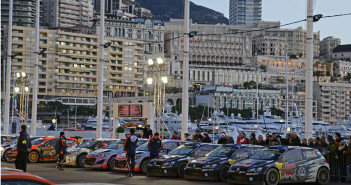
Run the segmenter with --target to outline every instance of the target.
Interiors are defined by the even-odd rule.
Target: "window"
[[[145,22],[146,26],[146,28],[153,28],[153,22],[151,20],[147,19]]]
[[[56,144],[58,140],[59,139],[54,139],[50,140],[45,143],[45,147],[54,147]]]
[[[177,143],[175,142],[168,142],[163,144],[163,149],[171,151],[172,150],[176,148],[177,147]]]
[[[293,162],[302,160],[302,154],[301,150],[297,149],[296,150],[292,150],[287,152],[287,153],[284,154],[283,158],[283,162]]]
[[[254,149],[250,147],[245,147],[247,148],[243,148],[236,152],[234,156],[231,158],[236,159],[242,159],[247,158],[253,155],[254,153]]]
[[[312,150],[312,149],[310,150],[303,150],[303,153],[304,159],[316,159],[314,158],[320,157],[319,152],[315,151],[317,150]]]
[[[193,157],[197,157],[204,156],[208,153],[216,148],[218,146],[207,145],[203,145],[205,146],[202,146],[195,150],[194,154],[193,152],[192,155]]]

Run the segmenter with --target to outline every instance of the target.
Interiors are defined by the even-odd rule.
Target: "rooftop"
[[[335,53],[340,52],[351,52],[351,44],[346,44],[348,45],[340,45],[335,48],[334,48],[333,52]]]

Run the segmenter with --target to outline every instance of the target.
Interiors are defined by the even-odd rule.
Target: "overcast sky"
[[[292,22],[306,18],[306,5],[307,0],[263,0],[263,4],[262,19],[266,21],[279,21],[283,24]],[[314,24],[314,31],[320,31],[322,39],[328,36],[334,36],[341,39],[342,44],[351,44],[351,15],[347,16],[323,19],[318,22]],[[346,13],[351,13],[351,0],[315,0],[315,5],[314,14],[332,15]],[[213,9],[222,13],[229,18],[229,0],[190,0],[194,3],[200,5]],[[305,23],[300,23],[302,24],[297,24],[288,26],[287,28],[295,28],[302,25],[305,29]]]

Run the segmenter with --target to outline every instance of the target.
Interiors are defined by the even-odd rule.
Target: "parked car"
[[[173,150],[166,155],[153,159],[149,163],[147,176],[153,176],[180,177],[184,177],[184,169],[188,162],[194,159],[205,156],[206,154],[222,145],[215,144],[187,143]]]
[[[119,140],[116,142],[112,143],[107,147],[103,149],[101,149],[88,153],[88,154],[85,159],[85,167],[88,168],[97,168],[108,169],[112,170],[114,167],[114,161],[116,156],[123,153],[124,151],[124,147],[125,139],[121,139],[123,140]],[[139,139],[137,145],[138,146],[142,145],[148,141],[147,139]]]
[[[321,153],[316,149],[306,147],[290,146],[270,146],[247,159],[231,166],[228,175],[228,182],[238,184],[259,184],[276,185],[279,183],[294,183],[315,182],[318,184],[323,185],[328,184],[329,180],[330,180],[329,165]]]
[[[57,183],[55,183],[50,181],[35,175],[28,173],[21,171],[23,170],[19,170],[8,168],[2,168],[1,171],[1,185],[18,185],[27,184],[34,185],[38,184],[43,185],[52,185]]]
[[[31,150],[28,154],[28,161],[31,163],[35,163],[39,161],[57,161],[57,157],[55,149],[55,146],[59,139],[58,137],[41,137],[43,138],[38,138],[31,141],[32,146]],[[17,149],[15,146],[8,154],[7,161],[11,162],[16,160],[17,153]],[[67,138],[67,144],[68,146],[79,145],[79,140],[81,139],[77,139],[77,137],[73,138],[69,137],[71,138]]]
[[[66,161],[62,164],[68,166],[76,166],[82,168],[84,168],[84,162],[85,158],[89,152],[95,151],[100,149],[104,149],[105,148],[112,143],[116,142],[118,140],[114,139],[95,139],[97,140],[93,140],[87,141],[80,145],[76,147],[68,149],[68,153],[65,157]]]
[[[186,165],[184,178],[192,180],[207,180],[216,181],[220,180],[225,182],[227,178],[227,172],[231,164],[238,162],[247,158],[251,156],[264,148],[263,146],[251,145],[226,144],[212,151],[205,156],[191,161]]]
[[[17,143],[17,139],[15,140],[13,140],[9,142],[5,143],[1,145],[1,160],[7,161],[8,153],[10,151],[14,148],[16,147]],[[30,141],[32,141],[32,140],[40,138],[40,136],[32,136],[31,138],[30,136]]]
[[[135,166],[134,170],[136,172],[140,172],[146,174],[150,157],[150,153],[148,147],[148,143],[146,143],[142,145],[136,148],[136,154]],[[163,147],[160,153],[161,156],[166,154],[178,147],[184,144],[189,142],[177,140],[163,140],[162,143]],[[128,171],[126,154],[124,153],[116,156],[115,165],[114,169],[120,171]]]
[[[17,136],[9,135],[2,135],[1,138],[1,144],[7,143],[14,140],[17,140]]]

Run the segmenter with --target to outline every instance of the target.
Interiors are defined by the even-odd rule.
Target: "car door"
[[[316,150],[318,149],[302,149],[303,158],[301,162],[298,165],[297,173],[297,177],[299,180],[300,181],[305,182],[316,178],[317,172],[320,165],[320,159],[319,161],[316,159],[320,158],[319,154]]]
[[[40,154],[41,152],[41,157],[46,158],[52,157],[56,157],[55,146],[58,141],[58,138],[54,138],[56,139],[52,139],[47,141],[43,143],[41,149]]]
[[[299,167],[303,158],[302,155],[302,151],[299,149],[295,149],[293,150],[288,151],[281,157],[280,161],[282,162],[282,167],[280,172],[281,178],[281,182],[295,182],[299,181],[297,174],[298,172],[298,165]]]

